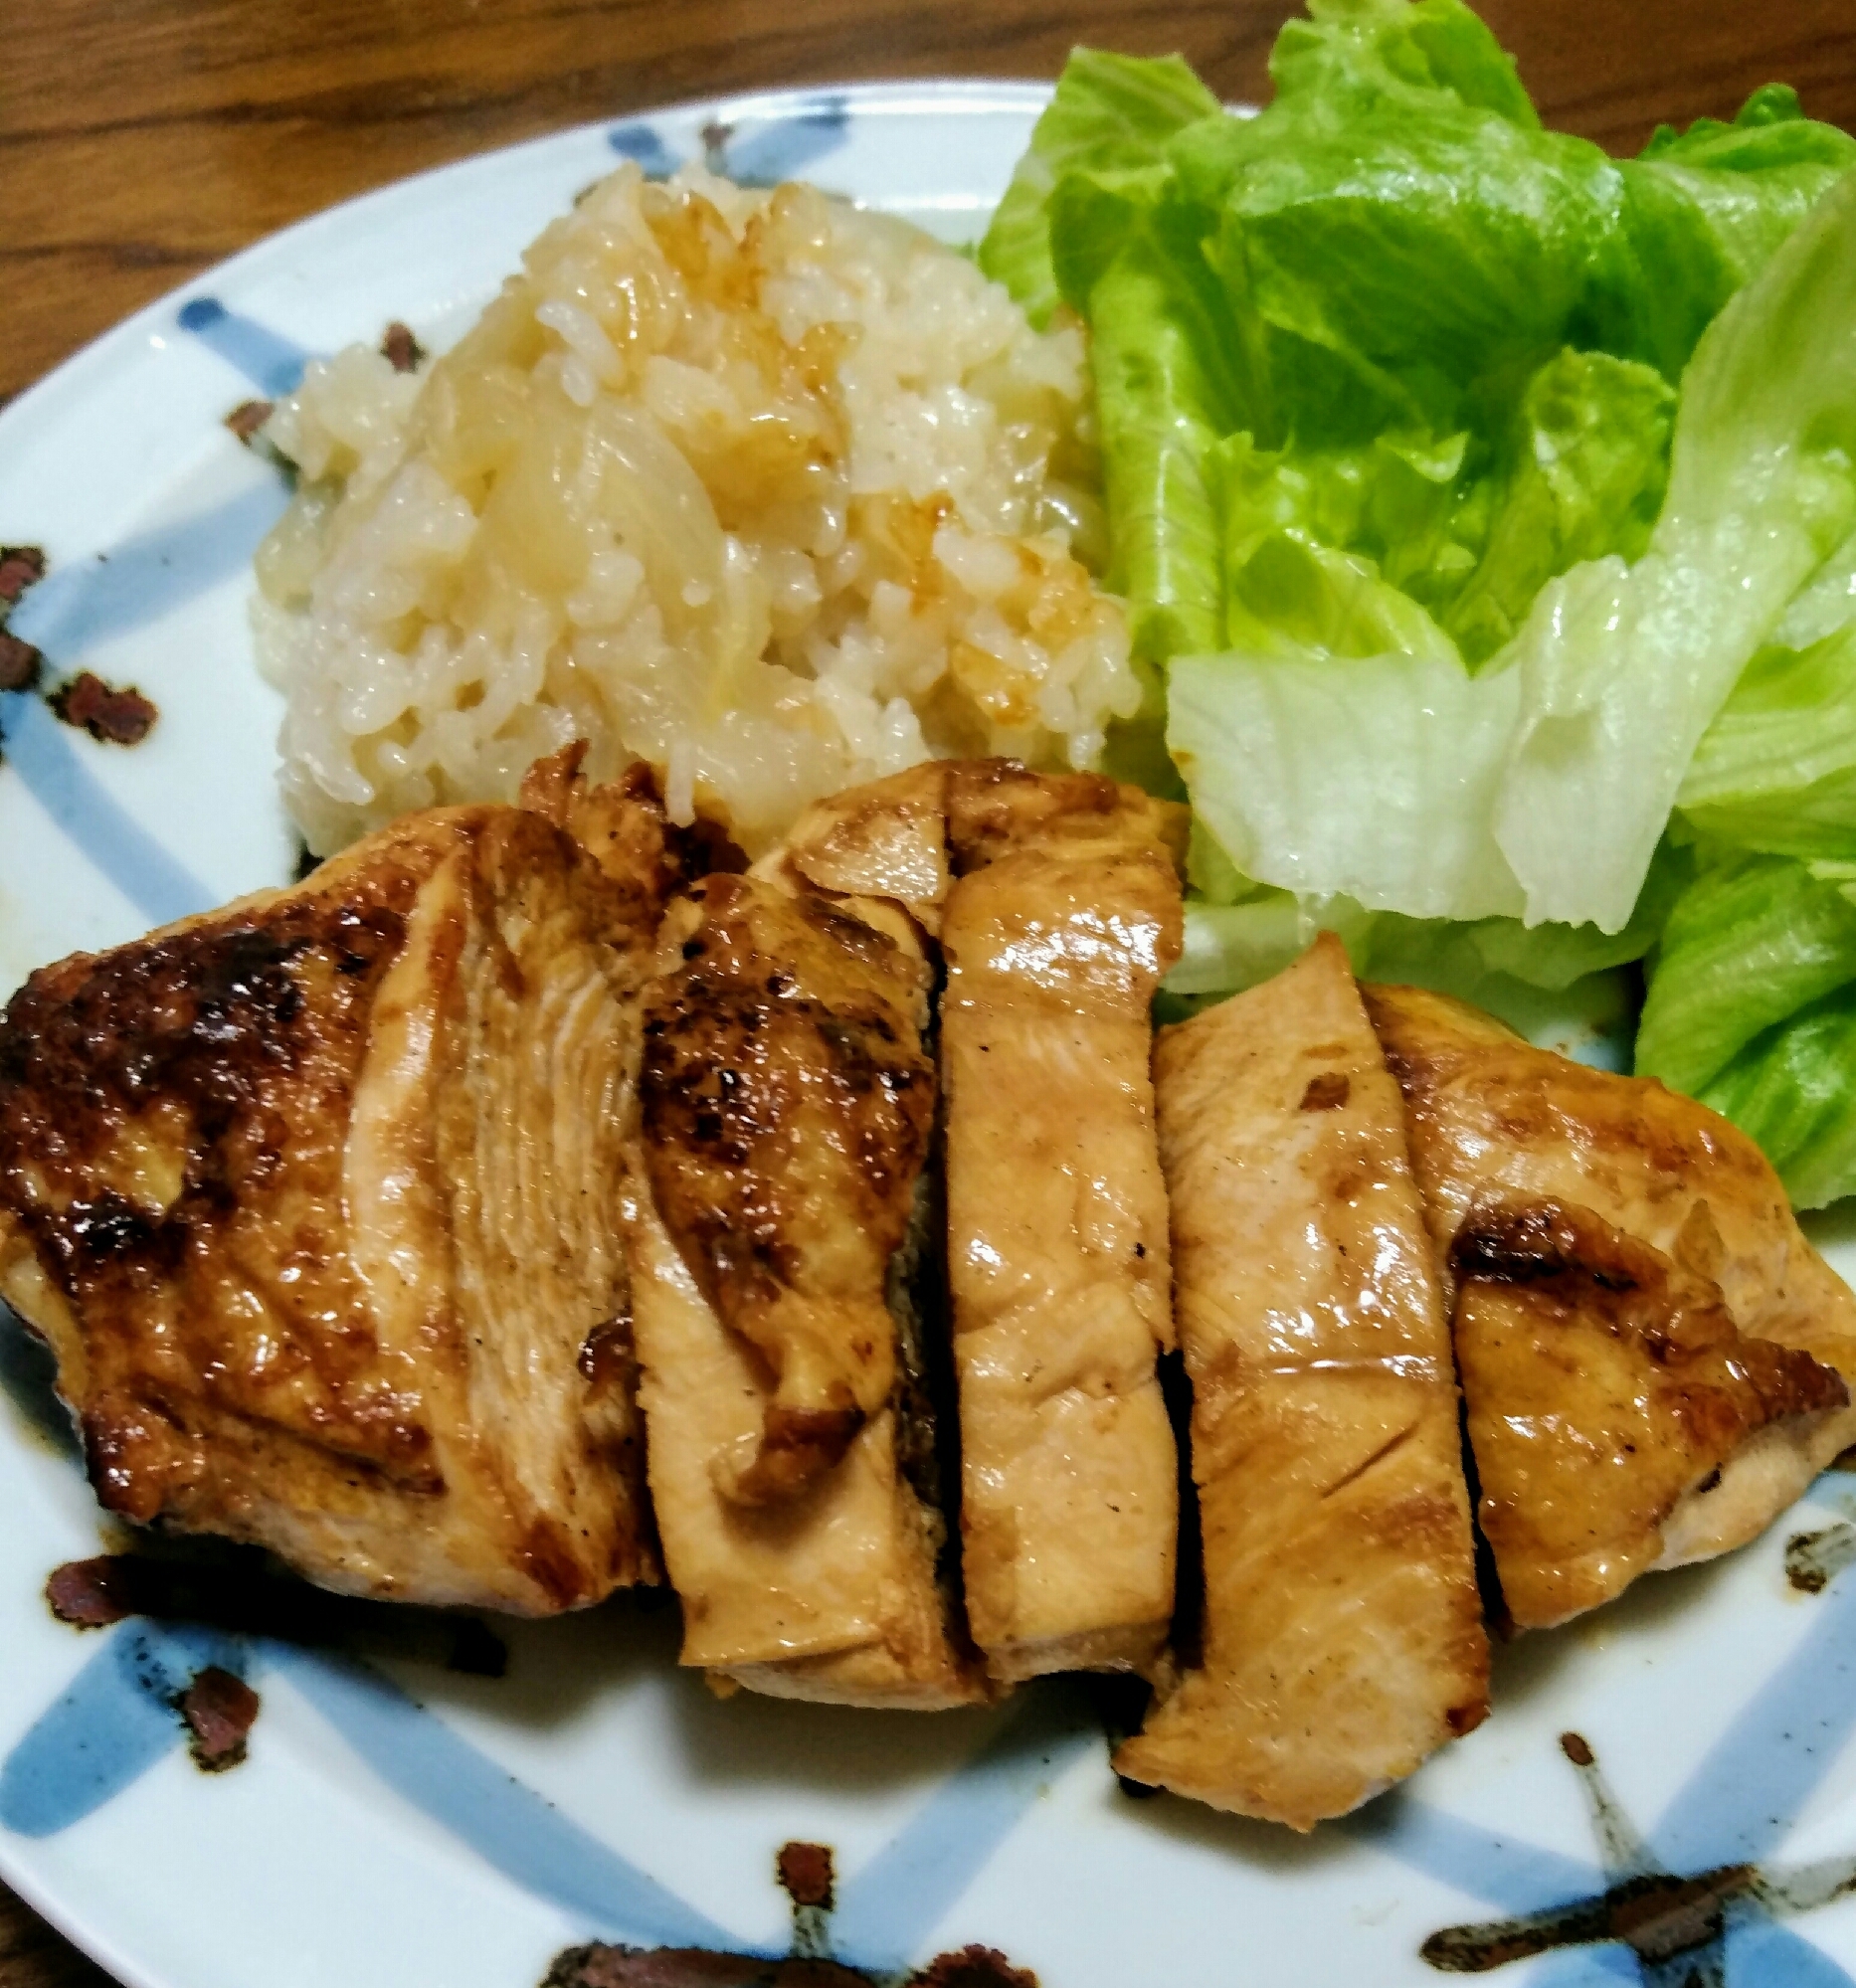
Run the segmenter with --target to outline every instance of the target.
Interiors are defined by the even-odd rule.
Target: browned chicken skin
[[[478,807],[411,817],[323,865],[304,883],[34,975],[0,1024],[0,1293],[53,1344],[103,1503],[126,1516],[267,1543],[315,1580],[352,1591],[542,1613],[587,1602],[655,1572],[634,1397],[621,1213],[624,1128],[637,1067],[638,935],[653,917],[536,813]],[[614,802],[644,842],[665,843],[661,812],[638,794]]]
[[[1118,1771],[1230,1810],[1307,1827],[1360,1805],[1485,1715],[1489,1660],[1475,1575],[1449,1336],[1406,1148],[1401,1101],[1373,1037],[1340,942],[1329,936],[1281,976],[1161,1034],[1155,1054],[1161,1149],[1171,1200],[1178,1318],[1193,1389],[1193,1469],[1201,1506],[1204,1573],[1203,1651],[1115,1757]]]
[[[665,920],[661,974],[647,995],[642,1140],[647,1179],[632,1213],[636,1316],[654,1500],[669,1571],[684,1604],[683,1662],[763,1693],[843,1703],[930,1708],[974,1702],[986,1693],[940,1569],[945,1537],[922,1339],[910,1300],[937,1087],[926,1045],[929,974],[911,925],[889,907],[756,876],[714,876]]]
[[[1755,1536],[1856,1433],[1846,1382],[1856,1374],[1856,1301],[1803,1240],[1774,1173],[1751,1141],[1711,1111],[1654,1083],[1593,1070],[1530,1046],[1493,1019],[1447,997],[1409,989],[1366,989],[1368,1007],[1407,1103],[1415,1167],[1437,1250],[1454,1284],[1454,1336],[1481,1492],[1481,1519],[1515,1625],[1544,1627],[1612,1597],[1640,1572],[1711,1556]]]
[[[836,1463],[866,1419],[889,1400],[895,1381],[894,1326],[886,1302],[887,1267],[908,1231],[934,1118],[934,1070],[921,1045],[927,1017],[928,973],[920,954],[815,894],[791,895],[758,878],[710,878],[670,936],[681,934],[679,965],[652,984],[644,1008],[643,1142],[657,1210],[712,1308],[765,1358],[776,1383],[753,1456],[718,1459],[726,1494],[745,1505],[795,1497]]]

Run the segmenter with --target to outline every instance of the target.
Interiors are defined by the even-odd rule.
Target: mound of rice
[[[511,798],[531,761],[580,735],[602,780],[638,754],[659,766],[676,815],[718,812],[757,852],[813,798],[936,755],[1007,752],[1039,767],[1091,765],[1110,721],[1139,705],[1122,613],[1077,558],[1100,533],[1087,441],[1085,355],[1077,329],[1040,334],[970,263],[908,226],[796,186],[752,193],[695,169],[659,185],[627,164],[547,229],[469,334],[417,376],[359,345],[310,368],[264,433],[300,469],[297,496],[258,556],[260,660],[288,698],[280,744],[284,800],[312,849],[324,853],[406,811],[458,801]]]

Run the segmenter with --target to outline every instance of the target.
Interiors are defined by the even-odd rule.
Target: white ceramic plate
[[[1812,1530],[1827,1565],[1856,1550],[1856,1497],[1828,1478],[1793,1519],[1725,1563],[1641,1582],[1618,1606],[1497,1654],[1493,1717],[1394,1794],[1307,1839],[1117,1788],[1088,1692],[1054,1683],[990,1714],[879,1715],[712,1697],[673,1667],[674,1615],[621,1602],[578,1619],[512,1629],[508,1676],[477,1680],[408,1660],[334,1658],[255,1637],[132,1623],[83,1636],[51,1618],[41,1588],[53,1565],[98,1551],[99,1516],[52,1409],[42,1364],[16,1325],[0,1323],[0,1873],[135,1988],[534,1988],[560,1949],[591,1940],[786,1954],[795,1932],[773,1860],[788,1839],[829,1843],[836,1855],[836,1912],[800,1937],[883,1978],[977,1942],[1055,1988],[1385,1988],[1438,1978],[1420,1948],[1442,1929],[1519,1917],[1543,1951],[1501,1969],[1530,1988],[1605,1982],[1828,1988],[1856,1964],[1856,1574],[1805,1595],[1786,1581],[1786,1536]],[[248,555],[283,500],[279,481],[220,426],[234,403],[287,386],[301,360],[404,319],[429,343],[455,335],[547,219],[624,154],[661,171],[702,150],[738,178],[810,177],[962,240],[977,235],[1044,96],[1032,87],[957,84],[735,99],[574,132],[411,181],[288,231],[128,321],[0,416],[0,541],[44,545],[53,569],[12,618],[63,677],[83,666],[145,690],[162,717],[134,751],[93,744],[29,696],[0,694],[0,994],[40,963],[287,876],[294,852],[273,786],[276,701],[254,675],[244,615]],[[191,1765],[170,1696],[205,1661],[244,1672],[264,1698],[246,1765],[211,1778]]]

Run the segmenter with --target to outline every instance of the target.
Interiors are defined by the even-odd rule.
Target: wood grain
[[[494,145],[695,94],[798,82],[946,73],[1048,77],[1078,39],[1146,54],[1181,49],[1227,99],[1265,93],[1267,49],[1287,9],[1282,0],[1078,0],[1064,8],[1039,0],[712,0],[702,7],[636,0],[58,0],[15,9],[0,70],[0,400],[13,394],[122,315],[260,236],[370,186]],[[1845,0],[1797,0],[1763,9],[1715,0],[1492,0],[1488,12],[1550,119],[1620,149],[1639,145],[1656,118],[1731,113],[1750,88],[1778,75],[1796,83],[1816,114],[1856,124],[1856,13]]]
[[[0,401],[13,395],[115,320],[262,235],[367,188],[488,147],[693,95],[797,83],[953,74],[1048,78],[1078,40],[1143,54],[1181,50],[1227,100],[1264,95],[1268,47],[1289,7],[1275,0],[710,0],[699,6],[661,0],[40,0],[9,10],[0,70]],[[1856,11],[1847,0],[1791,0],[1764,8],[1718,0],[1489,0],[1485,10],[1550,121],[1624,151],[1639,146],[1656,121],[1731,114],[1752,88],[1777,77],[1795,84],[1812,113],[1856,129]],[[0,1988],[93,1988],[105,1980],[0,1887]]]
[[[44,1923],[8,1889],[0,1885],[0,1988],[113,1988],[112,1979]]]

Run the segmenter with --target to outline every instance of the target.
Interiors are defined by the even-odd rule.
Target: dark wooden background
[[[358,191],[482,148],[691,95],[779,84],[955,73],[1049,77],[1076,40],[1144,54],[1182,50],[1227,100],[1258,97],[1284,0],[16,0],[0,33],[0,400],[15,393],[118,317],[260,236]],[[1731,113],[1750,88],[1777,77],[1796,84],[1814,114],[1856,125],[1856,7],[1848,0],[1491,0],[1486,10],[1550,119],[1618,148],[1635,148],[1658,118]]]
[[[1183,52],[1226,100],[1258,99],[1285,0],[14,0],[0,30],[0,401],[10,398],[117,318],[261,236],[363,189],[489,147],[689,96],[786,84],[953,74],[1050,78],[1075,41],[1139,53]],[[1731,114],[1751,88],[1779,78],[1797,86],[1810,112],[1856,130],[1856,7],[1851,0],[1489,0],[1484,9],[1550,121],[1623,151],[1636,148],[1656,121]],[[96,1988],[105,1981],[0,1887],[0,1988]]]

